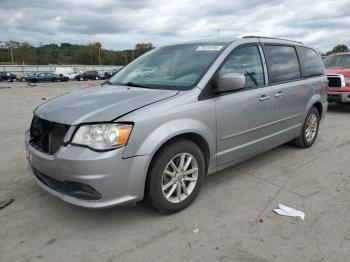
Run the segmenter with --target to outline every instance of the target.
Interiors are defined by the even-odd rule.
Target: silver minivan
[[[29,173],[33,180],[45,190],[69,203],[90,208],[102,208],[135,203],[144,199],[162,213],[171,213],[184,209],[196,198],[206,176],[290,141],[298,147],[305,148],[312,146],[317,136],[320,122],[327,110],[327,80],[321,57],[315,49],[298,42],[262,37],[244,37],[240,39],[189,42],[157,48],[145,54],[126,66],[107,82],[99,86],[77,91],[49,100],[35,109],[30,129],[25,134]]]

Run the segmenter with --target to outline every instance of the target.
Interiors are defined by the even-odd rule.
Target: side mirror
[[[239,90],[244,88],[246,84],[246,79],[244,75],[239,73],[227,73],[220,76],[218,76],[217,83],[217,87],[216,92],[226,92]]]

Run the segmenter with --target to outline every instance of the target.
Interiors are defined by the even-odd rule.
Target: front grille
[[[328,75],[329,87],[338,88],[342,87],[342,80],[340,76],[336,76]]]
[[[34,115],[31,126],[30,131],[30,139],[29,143],[35,148],[40,151],[49,154],[53,154],[64,144],[63,140],[69,128],[69,125],[60,124],[42,119]]]

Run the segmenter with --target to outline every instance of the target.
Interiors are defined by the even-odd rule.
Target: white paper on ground
[[[281,204],[280,204],[278,205],[279,209],[274,209],[274,213],[275,212],[280,215],[287,216],[296,217],[300,217],[303,221],[305,217],[305,213],[301,211],[291,208]]]

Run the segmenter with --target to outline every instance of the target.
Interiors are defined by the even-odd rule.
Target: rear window
[[[301,47],[297,47],[301,65],[302,76],[305,77],[316,76],[325,74],[323,62],[319,54],[318,54],[313,50],[309,48]]]
[[[289,46],[275,45],[265,45],[264,48],[268,66],[269,78],[269,83],[278,83],[293,80],[300,79],[300,69],[298,60],[296,52],[294,47]]]

